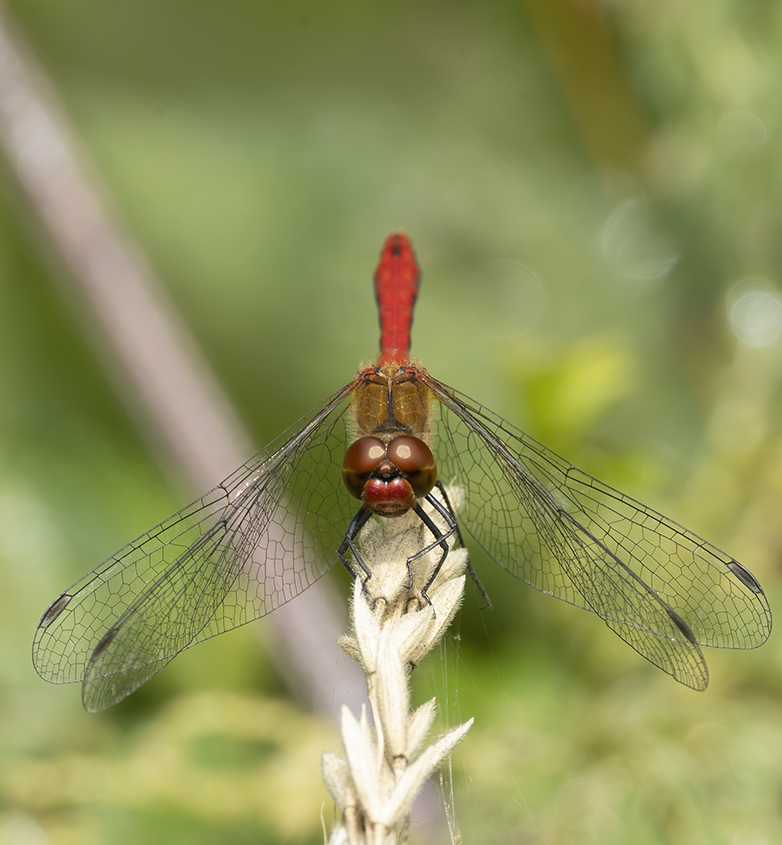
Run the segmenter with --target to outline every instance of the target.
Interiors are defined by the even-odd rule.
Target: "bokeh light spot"
[[[734,284],[729,293],[728,308],[731,327],[738,339],[744,343],[757,346],[768,345],[777,339],[782,331],[782,301],[778,292],[773,286],[764,279],[757,277],[747,277]]]
[[[601,234],[601,243],[604,252],[619,273],[628,278],[651,280],[666,275],[679,260],[681,253],[675,246],[671,238],[653,223],[649,200],[636,197],[623,202],[612,211],[603,226]]]
[[[723,154],[730,156],[747,156],[757,152],[768,142],[768,131],[766,125],[762,119],[752,112],[744,110],[733,110],[726,113],[719,122],[716,133],[717,146]]]

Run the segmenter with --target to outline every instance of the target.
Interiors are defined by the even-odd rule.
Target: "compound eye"
[[[428,445],[418,438],[406,435],[402,435],[392,440],[388,447],[388,459],[402,472],[412,485],[417,499],[427,495],[433,488],[437,479],[437,471],[434,457]]]
[[[386,457],[386,445],[377,437],[365,436],[356,441],[347,449],[343,462],[343,481],[350,494],[356,498],[361,499],[365,482],[370,475]]]

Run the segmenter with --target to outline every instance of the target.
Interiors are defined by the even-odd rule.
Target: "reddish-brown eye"
[[[361,499],[365,482],[370,475],[386,457],[386,445],[377,437],[365,436],[356,441],[347,449],[343,462],[343,481],[350,494],[355,497]]]
[[[417,499],[425,496],[432,490],[437,479],[437,472],[434,457],[428,445],[418,438],[406,435],[402,435],[392,440],[387,449],[389,459],[405,476],[411,483]]]

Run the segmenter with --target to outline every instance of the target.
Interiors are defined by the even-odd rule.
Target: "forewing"
[[[437,426],[436,453],[440,478],[447,483],[454,480],[466,489],[459,520],[487,552],[511,574],[542,591],[600,615],[613,630],[644,656],[685,684],[701,689],[707,684],[706,667],[697,645],[753,649],[770,636],[771,616],[767,600],[756,578],[736,560],[671,520],[587,475],[485,408],[422,372],[421,379],[440,401],[442,412]]]
[[[358,506],[341,484],[341,463],[346,446],[345,413],[356,385],[355,381],[318,408],[308,423],[295,426],[210,492],[118,552],[60,596],[42,616],[33,646],[34,665],[43,678],[57,684],[84,680],[83,699],[88,710],[100,710],[130,694],[187,647],[258,618],[301,593],[331,567],[348,523]]]

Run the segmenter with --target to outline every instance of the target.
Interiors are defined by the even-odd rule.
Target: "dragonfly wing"
[[[620,559],[609,551],[601,540],[591,534],[572,514],[560,511],[558,517],[539,526],[542,531],[544,544],[561,556],[561,567],[583,600],[583,606],[599,615],[607,626],[644,657],[680,682],[697,690],[704,690],[708,684],[708,669],[696,638],[687,623]]]
[[[99,710],[124,698],[156,673],[185,648],[260,617],[301,593],[333,565],[344,531],[357,506],[341,485],[341,464],[346,442],[344,415],[357,382],[353,382],[321,406],[302,428],[296,426],[206,495],[123,548],[55,600],[40,620],[33,647],[34,665],[44,679],[56,683],[84,681],[83,698],[87,710]]]
[[[637,651],[687,685],[702,689],[706,682],[705,665],[697,645],[752,649],[767,640],[772,625],[768,602],[756,578],[736,560],[673,521],[587,475],[476,402],[422,373],[421,379],[439,400],[443,409],[437,430],[439,476],[447,483],[451,477],[466,488],[460,520],[481,546],[510,573],[544,592],[594,612]]]

